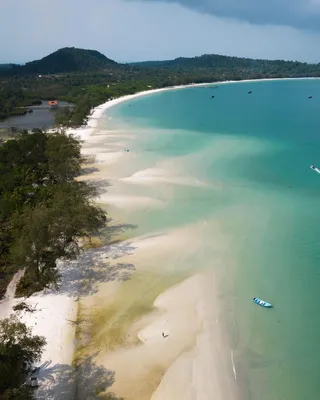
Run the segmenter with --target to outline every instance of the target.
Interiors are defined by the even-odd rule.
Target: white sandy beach
[[[216,292],[216,276],[208,271],[183,278],[182,282],[160,294],[155,300],[153,312],[143,316],[130,325],[127,338],[123,345],[115,349],[104,349],[98,346],[99,352],[95,359],[97,364],[115,372],[115,382],[105,393],[112,393],[121,398],[136,400],[185,399],[237,399],[236,378],[229,345],[224,332],[224,326],[219,323],[219,304]],[[110,167],[112,161],[111,189],[101,194],[98,203],[134,211],[142,207],[159,208],[166,206],[160,199],[143,196],[136,196],[136,190],[130,191],[130,185],[135,189],[141,185],[154,186],[161,184],[172,184],[199,187],[207,184],[191,177],[175,175],[166,168],[155,165],[126,176],[117,175],[117,165],[132,155],[122,151],[132,138],[128,133],[120,134],[118,145],[107,146],[109,135],[115,138],[115,132],[97,131],[86,128],[77,132],[85,141],[83,147],[84,154],[97,155],[97,171],[83,178],[99,181],[109,177]],[[153,260],[163,260],[162,272],[170,274],[174,272],[174,259],[180,260],[183,251],[186,257],[197,252],[198,247],[204,244],[195,240],[197,229],[205,229],[206,220],[197,226],[191,226],[178,231],[156,232],[151,237],[134,238],[127,243],[133,250],[121,256],[120,261],[125,264],[134,264],[138,274],[143,274],[150,270]],[[99,292],[82,302],[84,313],[89,320],[92,311],[103,314],[104,307],[109,312],[108,306],[121,287],[105,283],[100,286]],[[96,120],[110,107],[136,97],[173,88],[150,91],[128,96],[105,103],[93,112],[91,126],[95,126]],[[130,312],[130,306],[124,301],[119,300],[117,304],[121,312]],[[103,328],[99,327],[99,341],[110,333],[110,326]],[[142,344],[135,346],[130,345],[131,336],[138,336]],[[117,325],[122,317],[116,313],[112,318]],[[163,258],[164,254],[171,259],[172,263]],[[184,247],[189,242],[188,252]]]
[[[0,319],[8,317],[13,313],[13,307],[17,304],[23,301],[35,311],[31,312],[16,312],[20,320],[32,329],[33,334],[45,337],[47,342],[39,364],[40,370],[37,375],[40,386],[37,392],[38,399],[56,399],[60,398],[61,393],[70,393],[70,399],[75,389],[74,382],[71,378],[72,374],[72,363],[75,346],[75,325],[71,322],[76,320],[77,312],[77,304],[73,295],[62,286],[60,292],[43,293],[33,296],[28,299],[18,298],[13,298],[14,293],[11,290],[7,291],[8,295],[4,300],[0,301]]]
[[[140,339],[140,344],[133,346],[121,346],[114,350],[90,347],[87,354],[95,365],[104,367],[108,374],[112,372],[116,378],[106,385],[106,392],[127,400],[174,400],[199,399],[232,400],[237,398],[236,381],[228,343],[224,334],[224,328],[219,322],[219,302],[216,293],[217,279],[213,273],[207,271],[181,278],[179,283],[171,287],[164,287],[165,291],[156,296],[152,311],[134,321],[126,334]],[[75,345],[75,324],[78,308],[78,297],[85,316],[89,319],[92,312],[106,307],[113,297],[121,295],[121,286],[130,282],[123,278],[124,274],[131,276],[148,271],[150,260],[159,259],[165,254],[178,259],[186,243],[190,243],[188,253],[195,253],[199,245],[194,239],[194,229],[205,229],[206,220],[198,225],[175,231],[161,232],[150,232],[151,238],[138,237],[126,242],[88,251],[75,262],[61,265],[62,284],[59,292],[50,292],[32,296],[26,302],[37,310],[33,313],[22,313],[21,318],[36,334],[45,336],[47,341],[40,365],[38,399],[71,399],[76,389],[72,373],[72,362]],[[133,139],[129,132],[98,131],[97,127],[99,119],[107,109],[127,100],[157,92],[184,88],[177,87],[146,91],[112,100],[94,109],[88,119],[87,126],[67,132],[83,139],[83,155],[95,155],[94,170],[80,179],[95,181],[100,189],[98,203],[125,209],[129,212],[145,207],[160,209],[166,206],[164,200],[131,191],[130,187],[164,184],[170,183],[189,186],[206,186],[205,182],[197,181],[187,176],[175,176],[156,165],[124,177],[117,174],[117,166],[131,157],[122,150]],[[20,301],[9,296],[0,303],[0,319],[11,314],[13,305]],[[93,276],[98,271],[105,276],[104,283],[98,284]],[[103,182],[110,179],[114,187],[111,192]],[[116,140],[108,146],[108,137]],[[79,393],[77,399],[87,398]],[[136,272],[130,269],[131,264],[135,266]],[[85,392],[84,383],[79,385]],[[116,221],[123,225],[127,221]],[[207,86],[207,83],[193,86]],[[169,269],[171,264],[166,261]],[[92,373],[91,381],[95,379]]]

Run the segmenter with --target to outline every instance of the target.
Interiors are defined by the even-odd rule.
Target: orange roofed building
[[[53,107],[57,107],[58,105],[58,101],[56,100],[49,100],[48,103],[49,106]]]

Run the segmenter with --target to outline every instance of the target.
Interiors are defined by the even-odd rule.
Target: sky
[[[120,62],[173,59],[180,56],[191,57],[211,53],[256,58],[296,60],[311,62],[320,62],[320,0],[90,0],[27,0],[0,0],[0,63],[12,62],[21,63],[41,58],[62,47],[71,46],[98,50],[110,58]]]

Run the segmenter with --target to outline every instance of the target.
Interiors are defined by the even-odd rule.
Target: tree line
[[[79,239],[87,237],[107,224],[105,212],[94,204],[93,200],[97,194],[95,188],[87,183],[75,179],[82,171],[85,160],[80,153],[81,143],[73,137],[57,132],[49,134],[35,129],[33,133],[23,132],[15,139],[9,140],[0,147],[0,276],[0,297],[4,294],[6,287],[16,270],[25,269],[24,275],[17,286],[18,295],[28,296],[45,288],[59,283],[59,274],[56,261],[74,259],[80,252]],[[31,331],[14,316],[0,321],[0,399],[11,400],[26,400],[32,398],[32,390],[27,383],[35,361],[39,360],[45,342],[44,338],[32,335]]]
[[[88,236],[106,225],[105,212],[93,203],[97,190],[87,183],[75,180],[83,171],[86,160],[81,156],[81,143],[73,137],[59,132],[49,134],[36,128],[32,133],[22,132],[14,139],[6,142],[0,146],[0,299],[4,294],[7,286],[16,270],[24,269],[24,274],[17,287],[17,295],[28,296],[35,292],[59,283],[58,259],[73,259],[80,253],[79,239]],[[79,126],[85,121],[92,108],[113,98],[149,89],[194,83],[249,79],[320,76],[320,65],[293,62],[241,59],[234,57],[207,55],[190,59],[184,58],[168,61],[123,65],[115,63],[99,53],[74,49],[67,49],[48,58],[30,64],[30,71],[8,66],[0,70],[0,119],[25,112],[25,108],[42,100],[57,99],[75,103],[74,109],[63,108],[56,113],[57,124],[65,126]],[[33,398],[33,392],[28,383],[35,362],[40,359],[45,338],[33,336],[31,330],[13,316],[0,322],[0,400],[28,400]],[[53,69],[47,73],[40,68]]]
[[[78,239],[85,236],[89,236],[91,232],[98,230],[106,221],[105,213],[92,202],[97,193],[94,187],[85,182],[81,182],[74,180],[81,172],[84,161],[80,151],[81,145],[79,141],[73,137],[57,132],[49,134],[36,129],[33,133],[23,132],[16,140],[9,140],[0,148],[0,271],[5,275],[20,268],[27,268],[24,276],[20,282],[18,288],[18,293],[30,295],[35,289],[40,290],[58,279],[56,263],[59,258],[75,258],[79,251]]]
[[[89,50],[75,49],[62,49],[41,60],[30,63],[38,71],[45,73],[40,76],[34,73],[28,72],[5,75],[9,68],[4,68],[0,74],[0,119],[21,111],[25,107],[36,101],[54,99],[69,101],[75,104],[74,110],[63,110],[58,117],[57,123],[74,126],[81,125],[92,108],[112,98],[134,93],[141,90],[194,83],[212,82],[230,80],[273,78],[320,77],[320,65],[297,62],[278,60],[272,61],[214,55],[204,55],[200,57],[188,58],[178,58],[174,60],[128,64],[118,64],[102,55]],[[50,65],[54,69],[56,64],[59,64],[59,73],[51,73],[47,72]],[[65,57],[61,60],[61,52]],[[74,65],[74,71],[69,70]]]

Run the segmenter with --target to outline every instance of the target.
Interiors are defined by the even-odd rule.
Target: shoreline
[[[38,376],[40,387],[38,394],[39,400],[45,395],[54,396],[61,391],[67,391],[71,393],[75,391],[75,382],[62,382],[61,375],[64,369],[69,375],[72,370],[72,363],[76,354],[76,326],[69,321],[76,321],[79,308],[78,295],[77,291],[69,292],[64,288],[70,286],[70,280],[75,280],[77,288],[81,291],[82,282],[90,272],[92,265],[85,261],[85,257],[80,256],[78,260],[62,265],[62,284],[58,292],[52,291],[36,294],[27,299],[26,303],[31,306],[37,305],[37,311],[33,313],[24,313],[20,319],[37,334],[45,336],[47,341],[40,363],[40,372]],[[174,359],[168,353],[168,347],[163,349],[165,359],[158,359],[159,364],[163,365],[161,374],[165,379],[165,384],[155,388],[154,400],[160,400],[165,392],[170,397],[169,391],[173,381],[173,387],[176,374],[181,375],[178,365],[179,355],[186,347],[196,345],[198,331],[200,332],[204,319],[195,306],[201,297],[201,290],[196,290],[197,295],[189,305],[190,311],[181,302],[179,311],[172,311],[165,299],[174,294],[175,299],[179,298],[180,290],[184,293],[183,297],[188,296],[188,290],[183,289],[193,282],[194,286],[204,283],[201,275],[193,280],[189,277],[180,278],[178,283],[169,281],[152,301],[149,306],[155,307],[155,312],[145,319],[142,315],[142,325],[136,328],[135,333],[141,342],[147,342],[146,347],[150,349],[152,353],[159,352],[153,348],[162,338],[161,333],[167,329],[165,325],[158,321],[160,311],[174,315],[172,329],[182,336],[181,325],[187,330],[187,321],[193,308],[193,317],[199,321],[195,329],[186,336],[182,347],[175,342],[169,348],[171,353],[175,355]],[[99,148],[95,147],[97,136],[93,135],[100,119],[106,110],[123,102],[139,97],[165,91],[222,84],[243,83],[249,81],[226,81],[220,82],[194,84],[163,88],[149,90],[117,98],[100,105],[91,111],[86,125],[77,129],[69,128],[65,131],[83,140],[82,150],[85,155],[94,152],[99,156]],[[111,149],[107,157],[100,152],[101,160],[92,166],[100,170],[101,174],[84,175],[80,178],[94,182],[107,176],[109,166],[117,163],[123,155],[123,150]],[[122,207],[130,210],[130,205],[137,206],[144,201],[149,205],[151,200],[135,197],[131,194],[126,200],[121,196],[106,200],[102,199],[102,203],[108,205],[113,200],[115,204],[122,203]],[[133,238],[138,247],[138,258],[145,252],[152,254],[153,247],[163,248],[169,251],[169,243],[163,239],[150,241],[151,250],[144,248],[139,238]],[[0,317],[3,318],[10,315],[13,306],[23,300],[11,298],[0,302]],[[117,253],[126,262],[126,256],[121,250],[121,246],[109,246],[101,248],[98,257],[103,258],[113,252]],[[193,370],[194,357],[189,355],[183,362],[187,370]],[[138,353],[138,357],[145,357],[147,365],[152,369],[152,360],[148,360],[148,355]],[[118,283],[110,282],[108,291],[117,290]],[[74,271],[70,274],[68,266],[80,268],[80,273]],[[108,365],[107,361],[102,357],[96,361],[103,365]],[[180,236],[169,232],[168,237],[177,238],[171,240],[179,240]],[[123,369],[124,378],[116,380],[124,382],[127,371]],[[108,131],[102,138],[108,139],[111,135]],[[58,325],[60,333],[58,337],[54,330]],[[94,250],[88,250],[85,254],[94,254]],[[189,385],[187,379],[181,387]],[[218,313],[218,309],[206,312]],[[229,362],[230,355],[226,355],[225,359]],[[151,175],[150,182],[157,178]],[[60,306],[58,311],[53,304]],[[207,340],[206,348],[211,343]],[[110,180],[118,178],[112,176]],[[156,340],[151,339],[156,335]],[[126,241],[122,243],[125,247]],[[171,369],[172,364],[176,366]]]
[[[73,323],[77,317],[78,304],[75,297],[65,292],[65,288],[60,291],[52,290],[36,293],[28,298],[14,298],[14,291],[0,301],[0,319],[6,318],[13,314],[15,314],[21,322],[25,323],[27,327],[31,329],[34,335],[44,336],[47,342],[43,349],[41,359],[36,365],[40,369],[35,375],[38,379],[39,387],[36,393],[36,399],[48,398],[53,399],[58,398],[59,394],[63,392],[70,392],[70,400],[75,390],[75,381],[72,379],[73,371],[72,363],[75,349],[75,341],[76,327]],[[22,302],[26,303],[33,311],[13,311],[13,307]]]
[[[195,230],[199,229],[202,235],[207,226],[206,222],[160,232],[151,230],[146,234],[123,241],[121,246],[133,248],[129,254],[120,251],[120,262],[124,265],[133,265],[135,270],[127,282],[116,282],[100,283],[98,293],[80,300],[83,320],[90,321],[91,329],[83,327],[83,337],[90,337],[90,345],[84,349],[83,357],[95,355],[96,364],[115,374],[115,382],[101,394],[107,395],[113,393],[120,398],[135,400],[160,400],[165,398],[178,400],[208,398],[215,392],[217,400],[239,399],[239,392],[232,350],[226,339],[224,324],[219,319],[221,311],[215,286],[218,277],[205,268],[177,276],[172,260],[184,252],[182,244],[195,242],[187,252],[196,252],[199,245],[194,239]],[[156,183],[172,182],[172,177],[164,175],[160,178],[151,164],[151,174],[146,181],[145,170],[132,175],[135,179],[124,179],[116,172],[124,158],[123,146],[108,143],[108,139],[118,135],[113,131],[96,129],[99,120],[107,109],[134,98],[165,91],[211,85],[205,83],[150,90],[118,98],[107,102],[92,110],[86,127],[66,131],[83,139],[82,151],[86,155],[97,155],[97,160],[88,168],[97,169],[92,174],[82,176],[84,180],[98,183],[105,179],[110,179],[112,183],[112,194],[103,189],[97,201],[107,207],[111,204],[130,213],[145,207],[155,209],[166,206],[155,201],[155,197],[139,197],[133,192],[144,182],[147,188]],[[194,181],[182,178],[174,182],[179,185],[194,186]],[[118,255],[115,261],[108,261],[108,268],[118,268]],[[130,132],[119,133],[119,138],[130,141]],[[105,248],[105,255],[110,260],[110,249]],[[127,223],[123,216],[119,223]],[[161,263],[161,272],[157,268],[157,263]],[[113,172],[110,177],[110,165]],[[158,287],[158,280],[163,283]],[[140,293],[138,300],[135,293]],[[151,271],[155,276],[149,277]]]
[[[303,80],[318,80],[320,77],[302,77],[298,78],[273,78],[251,79],[235,81],[223,81],[200,83],[193,83],[185,85],[180,85],[147,90],[128,95],[125,95],[105,102],[92,109],[90,114],[88,116],[87,123],[81,127],[73,128],[66,128],[66,132],[80,137],[81,140],[87,140],[90,136],[95,128],[97,127],[98,121],[106,110],[119,104],[143,96],[150,95],[172,90],[182,90],[187,88],[202,87],[213,85],[222,85],[238,83],[261,82],[270,81]]]
[[[151,369],[158,363],[162,369],[155,372],[155,381],[161,379],[152,396],[152,400],[159,400],[170,397],[179,400],[199,398],[183,392],[182,388],[192,384],[192,392],[195,396],[198,388],[204,388],[210,399],[210,384],[213,380],[221,391],[216,400],[236,398],[235,391],[230,385],[230,379],[236,380],[236,372],[232,351],[219,335],[217,325],[213,326],[207,322],[211,318],[215,319],[219,312],[218,305],[214,308],[205,308],[204,304],[213,302],[211,297],[208,298],[208,287],[202,275],[185,277],[177,283],[167,283],[151,303],[155,309],[134,322],[132,334],[137,336],[144,344],[137,349],[119,352],[107,352],[98,356],[94,361],[109,370],[110,359],[118,378],[110,390],[121,391],[128,372],[124,363],[129,362],[130,367],[135,368],[134,359],[142,359],[144,368]],[[65,373],[71,373],[76,343],[76,328],[70,321],[75,321],[78,312],[77,291],[70,293],[63,287],[70,285],[70,279],[77,281],[77,289],[82,290],[82,281],[87,280],[93,267],[84,256],[74,262],[68,263],[68,267],[81,267],[80,275],[66,270],[67,277],[63,276],[61,289],[56,292],[41,293],[30,297],[25,302],[31,306],[37,305],[37,311],[31,314],[25,313],[21,318],[36,334],[45,336],[47,341],[40,365],[39,381],[42,388],[38,391],[39,400],[45,394],[53,396],[62,391],[69,391],[71,399],[75,383],[62,382],[61,375]],[[76,129],[68,128],[66,132],[80,138],[83,142],[82,148],[85,154],[99,150],[95,145],[101,141],[110,139],[110,133],[94,135],[100,119],[106,110],[123,102],[139,97],[165,91],[204,86],[277,80],[317,79],[319,78],[281,78],[273,79],[230,81],[194,84],[149,90],[111,100],[93,109],[88,118],[87,125]],[[136,260],[137,268],[146,256],[152,258],[162,251],[177,251],[170,248],[170,240],[178,242],[183,232],[168,232],[164,238],[144,239],[135,236],[132,241],[122,241],[120,245],[108,246],[96,250],[88,250],[84,255],[96,255],[99,260],[116,253],[123,263],[132,264],[132,259]],[[117,176],[107,177],[109,165],[116,165],[119,160],[121,149],[111,149],[102,160],[93,164],[100,172],[83,175],[83,179],[94,182],[107,178],[118,180]],[[113,296],[123,283],[114,281],[101,285],[93,295],[84,294],[84,303],[98,299],[105,301],[108,296]],[[134,197],[130,192],[125,202],[123,197],[114,197],[115,204],[123,200],[122,206],[129,210],[132,205],[152,205],[149,199]],[[0,319],[8,316],[13,306],[23,299],[7,299],[0,302]],[[218,364],[204,353],[220,352],[220,343],[224,353]],[[200,375],[194,375],[193,371],[203,369],[205,377],[209,373],[204,371],[213,369],[215,373],[207,377],[205,382]],[[133,258],[121,250],[129,244],[136,249]],[[193,318],[197,322],[191,332],[181,333],[188,330],[188,321]],[[135,376],[138,382],[145,380],[144,371],[138,370]],[[178,302],[178,298],[185,299],[193,289],[195,293],[189,302]],[[162,332],[169,335],[168,347],[163,345]],[[163,315],[167,315],[171,322],[170,330],[163,322]],[[170,338],[175,336],[185,336],[182,344]],[[112,261],[110,269],[118,274],[117,264]],[[230,391],[227,398],[224,390],[227,386]],[[209,337],[215,337],[217,342],[213,344]],[[205,329],[206,334],[201,337],[200,330]],[[101,202],[108,206],[108,197]],[[224,365],[223,372],[219,371],[220,364]],[[130,394],[130,385],[124,389]],[[172,307],[177,301],[180,307]],[[155,177],[151,176],[150,181],[154,181]],[[227,356],[226,349],[231,351]],[[51,381],[47,376],[54,377]],[[202,302],[202,308],[197,306]],[[55,332],[58,326],[59,333]],[[200,346],[196,343],[205,343]],[[207,329],[202,327],[207,324]]]

